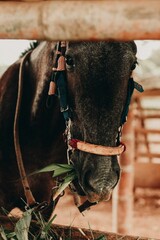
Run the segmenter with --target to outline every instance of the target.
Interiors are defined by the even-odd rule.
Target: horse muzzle
[[[81,196],[85,196],[89,202],[94,203],[96,202],[107,201],[110,199],[112,193],[112,189],[107,189],[103,190],[101,187],[98,191],[96,189],[96,193],[94,190],[88,189],[84,189],[78,181],[77,180],[73,182],[73,184],[75,188],[77,193]]]
[[[111,194],[112,194],[112,190],[108,191],[104,193],[101,193],[97,194],[99,193],[90,192],[86,193],[86,198],[87,196],[88,201],[92,203],[97,202],[97,203],[102,201],[106,201],[110,200]]]
[[[124,145],[121,144],[117,147],[113,147],[103,146],[92,144],[74,139],[72,139],[72,144],[71,144],[73,148],[79,151],[74,151],[71,157],[73,160],[76,171],[78,177],[74,185],[78,194],[82,196],[86,196],[89,202],[94,203],[94,202],[107,201],[110,199],[112,191],[118,182],[120,174],[120,169],[116,155],[122,153],[124,150]],[[78,161],[74,161],[75,158]]]

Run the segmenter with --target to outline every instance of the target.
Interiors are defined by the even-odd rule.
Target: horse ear
[[[132,50],[134,53],[135,55],[137,52],[137,47],[134,41],[130,41],[129,43],[132,49]]]

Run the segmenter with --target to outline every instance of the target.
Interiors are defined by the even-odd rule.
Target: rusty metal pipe
[[[121,40],[144,39],[160,39],[160,0],[137,0],[133,1],[123,0],[119,1],[115,0],[113,1],[50,1],[30,2],[0,1],[0,38],[5,39],[17,39],[60,40],[104,40],[108,39],[112,40],[116,39]]]

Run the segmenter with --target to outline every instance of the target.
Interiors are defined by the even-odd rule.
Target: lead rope
[[[16,156],[18,168],[22,183],[26,199],[27,203],[28,206],[32,206],[36,204],[35,198],[34,197],[31,191],[29,183],[27,178],[26,173],[23,162],[22,154],[20,145],[19,134],[19,120],[21,104],[22,99],[23,81],[23,72],[25,63],[28,59],[32,51],[30,51],[23,57],[20,63],[19,75],[18,86],[18,90],[16,107],[14,121],[14,128],[13,132],[14,136],[14,143]]]

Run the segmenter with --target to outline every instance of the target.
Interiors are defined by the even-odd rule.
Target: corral
[[[159,23],[160,5],[159,1],[135,1],[131,3],[127,1],[80,1],[76,2],[72,1],[21,1],[17,2],[11,1],[0,1],[0,38],[33,39],[60,40],[93,40],[116,39],[120,40],[143,39],[160,39],[160,28]],[[123,170],[120,183],[117,191],[113,196],[113,231],[126,234],[131,228],[133,206],[134,188],[160,188],[159,163],[160,153],[157,151],[159,142],[159,136],[155,141],[154,134],[160,133],[158,128],[154,129],[149,129],[155,119],[160,119],[159,108],[154,109],[150,109],[146,104],[145,98],[150,97],[159,97],[159,90],[154,90],[154,85],[142,95],[136,95],[130,108],[130,112],[128,117],[128,121],[123,131],[123,140],[127,146],[127,151],[123,155],[121,159],[121,166]],[[114,239],[119,236],[107,233],[107,239]],[[119,237],[122,239],[138,239],[133,237]]]

